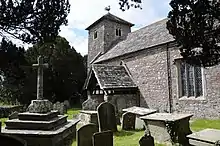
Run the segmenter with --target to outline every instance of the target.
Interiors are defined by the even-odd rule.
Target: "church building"
[[[156,109],[160,112],[173,112],[190,113],[194,114],[194,117],[207,118],[214,118],[220,116],[220,65],[207,68],[198,67],[190,65],[183,61],[174,39],[169,33],[166,27],[167,18],[154,23],[133,32],[131,32],[131,27],[135,25],[109,13],[107,13],[88,27],[87,29],[89,34],[88,43],[88,76],[84,88],[88,94],[88,99],[83,103],[83,107],[89,109],[95,109],[100,102],[107,101],[111,102],[115,105],[117,110],[120,111],[124,108],[132,106],[138,106]]]

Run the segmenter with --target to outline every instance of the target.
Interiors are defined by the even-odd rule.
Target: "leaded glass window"
[[[186,63],[187,62],[181,62],[180,65],[180,92],[181,94],[179,95],[184,96],[190,97],[192,96],[196,97],[201,96],[203,95],[203,91],[202,76],[201,67],[197,67]]]

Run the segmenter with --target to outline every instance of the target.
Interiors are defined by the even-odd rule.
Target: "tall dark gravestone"
[[[116,122],[115,109],[114,105],[110,104],[112,103],[106,102],[104,102],[100,104],[97,109],[98,113],[98,119],[99,127],[99,131],[106,131],[110,130],[114,132],[117,131],[117,126]]]

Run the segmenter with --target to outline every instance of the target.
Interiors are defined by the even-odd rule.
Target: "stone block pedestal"
[[[191,114],[183,114],[165,113],[155,113],[153,114],[141,117],[139,117],[143,120],[144,120],[146,127],[150,132],[150,133],[154,138],[154,139],[160,143],[168,142],[169,143],[177,143],[181,144],[185,146],[189,145],[188,140],[186,137],[187,135],[192,133],[189,126],[189,121],[192,116]]]
[[[17,137],[26,141],[27,145],[28,146],[71,146],[72,142],[72,141],[76,136],[76,124],[80,121],[78,120],[67,120],[67,116],[63,115],[57,115],[60,113],[57,111],[51,111],[51,107],[50,102],[47,101],[49,100],[34,100],[28,108],[29,112],[21,113],[18,114],[18,119],[15,119],[9,120],[5,122],[6,126],[2,129],[2,133],[11,136]]]

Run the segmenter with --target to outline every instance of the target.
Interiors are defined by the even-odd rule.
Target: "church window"
[[[116,36],[121,36],[121,29],[116,29]]]
[[[182,96],[189,97],[196,97],[203,96],[203,89],[202,72],[202,68],[200,67],[191,65],[185,62],[181,61],[179,67],[180,67],[179,72],[179,85],[180,97],[184,97]]]
[[[95,31],[94,34],[94,39],[98,38],[97,37],[97,31]]]

